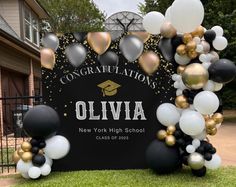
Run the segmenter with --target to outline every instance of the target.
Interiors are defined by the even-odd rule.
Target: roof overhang
[[[10,46],[26,55],[38,61],[40,61],[40,52],[39,50],[32,47],[20,40],[16,38],[15,38],[4,31],[0,29],[0,42],[2,42],[9,46]]]
[[[25,0],[25,1],[33,10],[39,17],[41,19],[48,19],[50,17],[48,13],[40,3],[36,0]]]

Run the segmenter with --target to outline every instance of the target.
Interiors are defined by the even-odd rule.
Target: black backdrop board
[[[160,56],[161,62],[159,69],[153,76],[149,76],[139,68],[138,61],[131,63],[126,60],[121,53],[119,49],[119,39],[112,42],[108,50],[116,53],[119,57],[119,63],[117,67],[104,66],[102,67],[97,59],[98,55],[91,48],[85,39],[82,43],[88,52],[86,60],[78,69],[71,66],[65,55],[65,48],[72,43],[81,43],[74,38],[73,34],[66,34],[59,37],[60,41],[60,46],[56,53],[56,64],[53,70],[42,69],[44,103],[56,109],[59,114],[61,121],[61,127],[58,134],[65,136],[70,142],[71,146],[70,152],[64,159],[54,160],[53,169],[63,171],[83,169],[115,169],[146,168],[145,155],[146,148],[153,139],[155,139],[156,133],[161,127],[156,118],[156,110],[159,105],[164,102],[173,102],[175,94],[171,77],[174,70],[174,65],[163,58],[158,47],[160,36],[152,36],[144,45],[144,51],[151,50]],[[120,105],[120,114],[115,111]],[[109,87],[113,89],[102,89]],[[139,111],[139,115],[134,115]],[[112,114],[111,108],[114,109]]]

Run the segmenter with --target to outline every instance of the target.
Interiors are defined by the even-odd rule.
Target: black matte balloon
[[[27,134],[32,137],[35,138],[44,138],[49,136],[57,131],[59,127],[60,123],[59,117],[56,111],[50,107],[45,105],[38,105],[28,111],[25,115],[23,121],[23,127]]]
[[[82,42],[86,39],[87,33],[85,32],[77,32],[79,33],[75,33],[73,34],[77,41],[78,40],[80,42]]]
[[[182,36],[183,37],[182,35],[177,35],[173,38],[172,39],[172,45],[175,50],[176,50],[176,49],[179,45],[183,44]]]
[[[32,146],[31,151],[33,154],[38,154],[39,150],[39,148],[37,147],[33,147]]]
[[[221,59],[217,61],[213,63],[212,63],[208,69],[210,77],[210,80],[212,80],[218,83],[226,83],[230,82],[235,78],[236,74],[236,68],[235,64],[231,61],[227,59]]]
[[[38,146],[39,142],[37,139],[32,138],[30,141],[30,142],[32,146],[32,147],[37,146]]]
[[[176,146],[171,147],[166,145],[165,142],[160,141],[158,140],[154,140],[149,146],[147,149],[146,154],[146,159],[148,166],[156,172],[160,174],[164,174],[173,172],[179,168],[181,167],[181,158],[179,150],[180,149]]]
[[[38,147],[41,149],[46,147],[46,143],[43,139],[39,144]]]
[[[192,168],[192,173],[193,175],[198,177],[202,177],[206,175],[206,168],[204,165],[204,167],[198,170],[193,170]]]
[[[212,43],[215,38],[216,38],[216,34],[214,30],[207,30],[204,34],[204,38],[208,43]]]
[[[109,51],[105,53],[99,56],[98,55],[98,59],[101,65],[104,66],[117,66],[119,62],[119,58],[116,54],[116,53]]]
[[[39,154],[35,155],[34,155],[32,159],[32,161],[33,165],[39,167],[43,165],[46,161],[45,157],[43,156],[45,155]]]
[[[204,154],[204,159],[208,161],[210,161],[212,158],[212,154],[211,153],[208,153]]]
[[[161,51],[164,58],[168,61],[170,61],[170,62],[174,60],[175,50],[173,49],[172,40],[167,38],[162,38],[159,43],[159,48]]]

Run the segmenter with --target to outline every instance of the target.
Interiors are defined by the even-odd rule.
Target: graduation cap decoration
[[[102,89],[103,97],[107,96],[111,96],[116,95],[117,91],[118,88],[122,86],[110,80],[108,80],[102,83],[97,85],[98,87]]]

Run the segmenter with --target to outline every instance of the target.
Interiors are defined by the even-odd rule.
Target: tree
[[[49,20],[47,20],[50,24],[53,32],[62,32],[95,31],[101,31],[103,30],[105,17],[104,15],[97,7],[93,2],[94,1],[86,0],[56,0],[58,1],[52,0],[41,0],[39,1],[42,5],[48,12],[50,16]]]
[[[205,16],[204,21],[202,25],[208,29],[209,29],[213,26],[218,25],[222,26],[224,29],[224,35],[228,40],[229,44],[226,50],[222,51],[220,54],[221,58],[227,58],[235,62],[236,62],[236,5],[235,0],[201,0],[204,6],[205,12]],[[145,2],[139,5],[140,13],[145,14],[151,11],[158,11],[164,14],[167,8],[172,4],[174,0],[145,0]],[[235,89],[236,79],[234,81],[226,85],[223,96],[224,104],[225,102],[226,107],[232,107],[236,108],[236,87]]]

